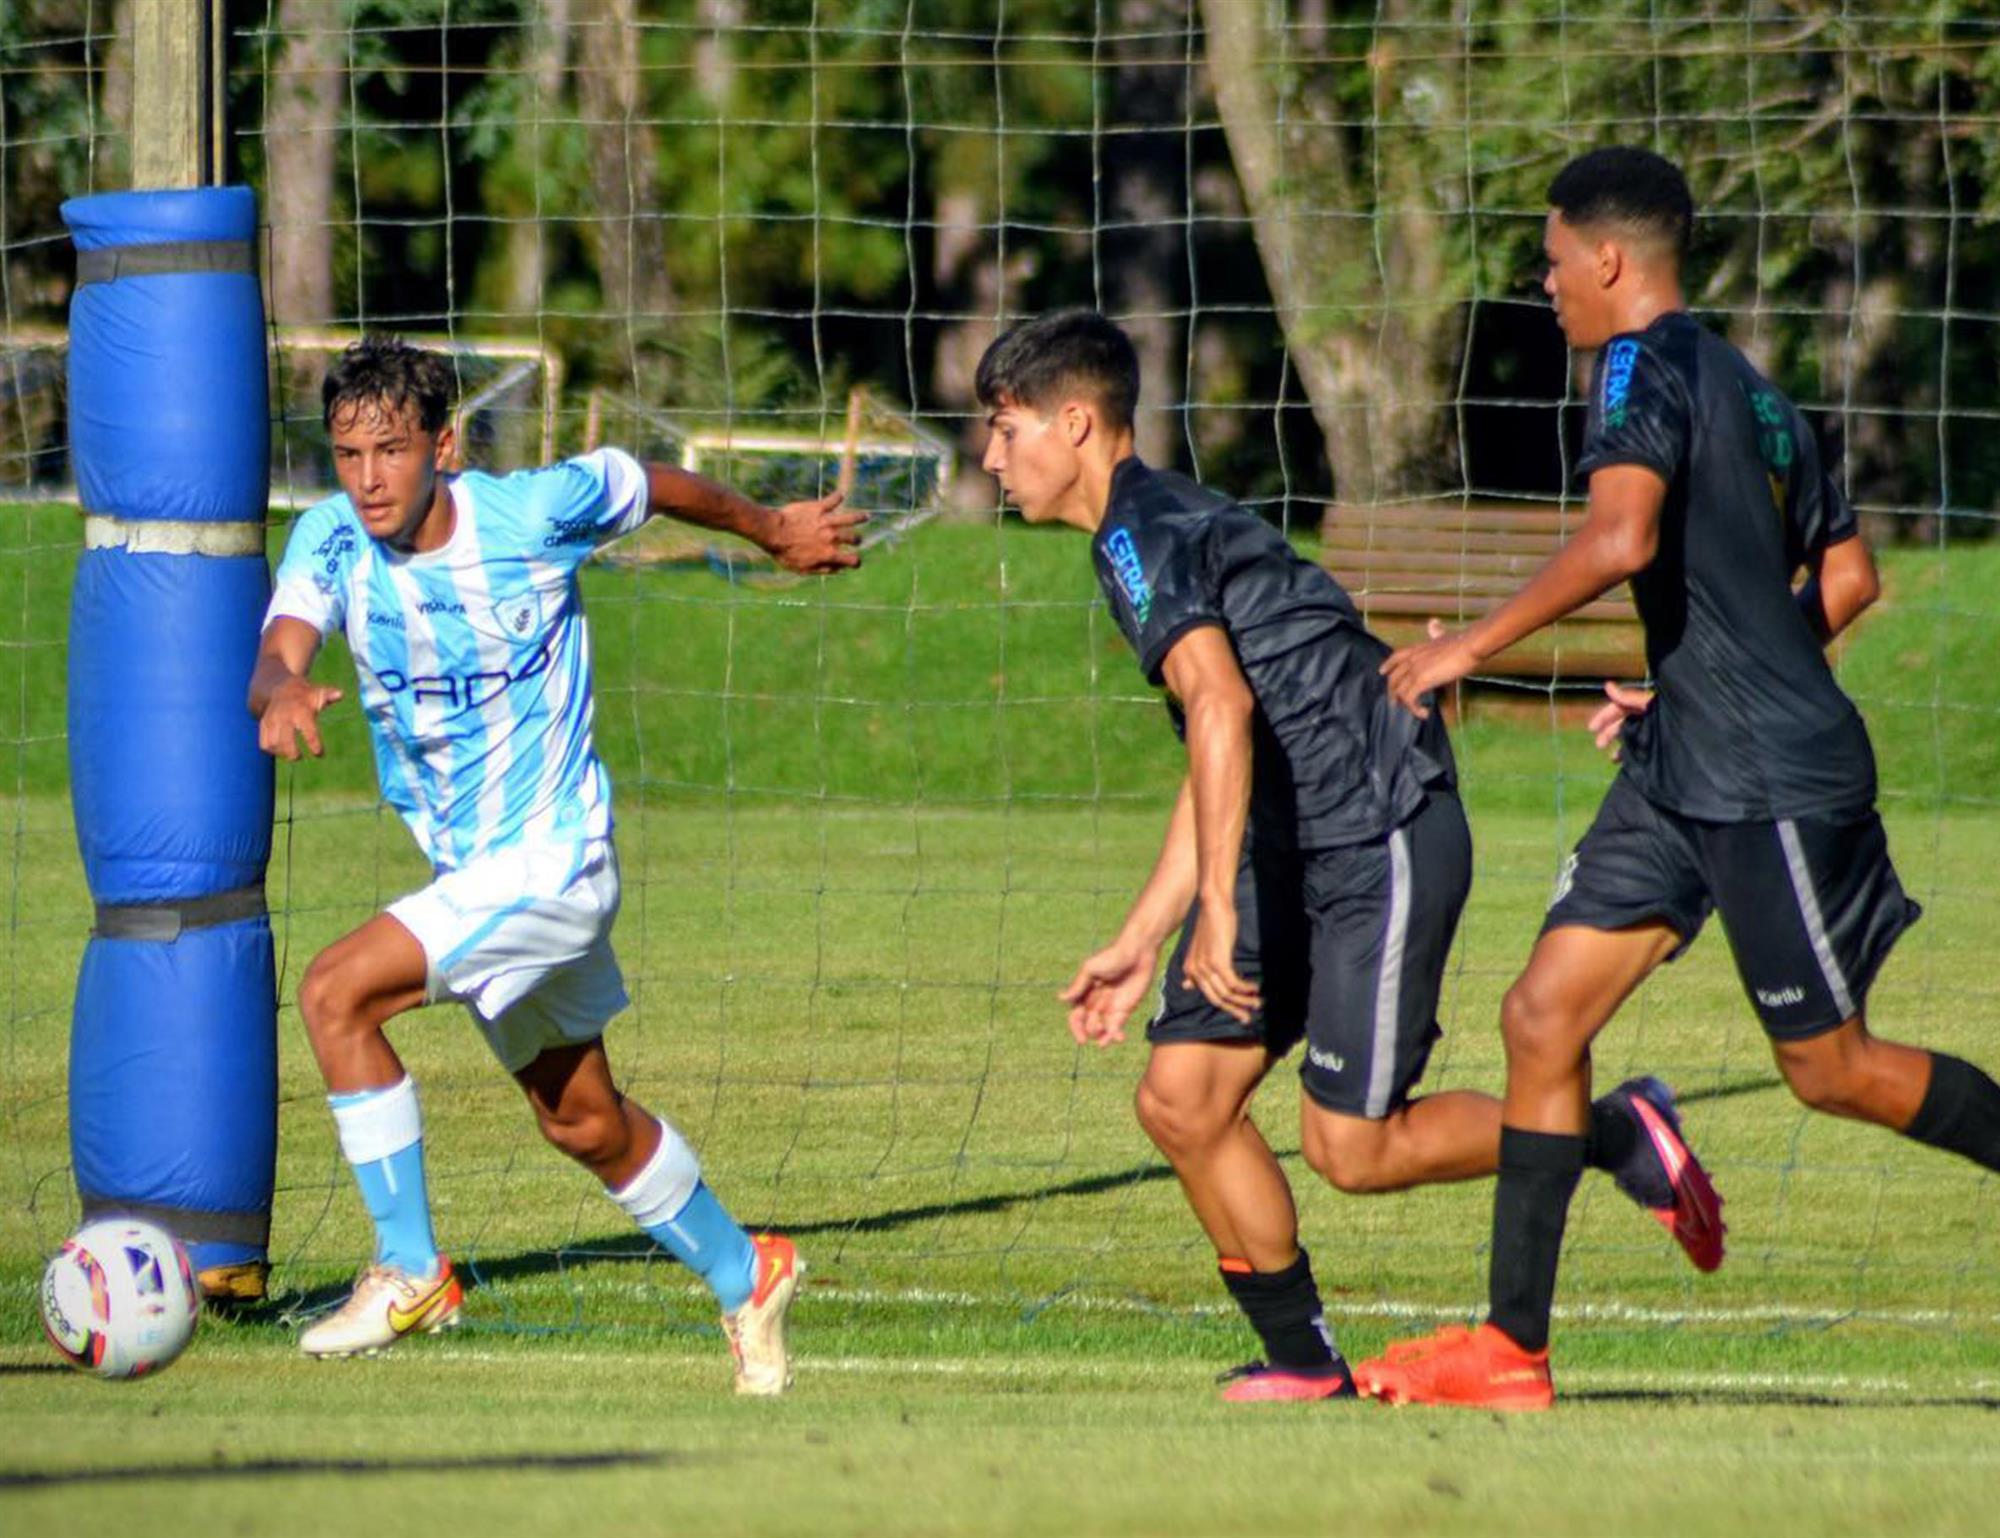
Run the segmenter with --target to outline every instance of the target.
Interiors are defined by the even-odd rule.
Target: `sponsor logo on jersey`
[[[480,671],[457,674],[409,675],[392,668],[376,670],[376,679],[390,696],[409,692],[413,705],[439,701],[451,713],[481,707],[501,695],[509,688],[546,672],[550,664],[550,647],[544,643],[517,671],[500,670]]]
[[[1111,562],[1114,574],[1139,624],[1143,625],[1149,617],[1153,596],[1130,531],[1120,528],[1113,531],[1105,542],[1106,553]]]
[[[1640,350],[1637,342],[1629,338],[1612,342],[1606,355],[1602,402],[1602,418],[1606,428],[1619,428],[1625,424],[1632,385]]]
[[[1798,985],[1791,985],[1778,990],[1760,989],[1755,990],[1757,1001],[1767,1008],[1782,1008],[1803,1003],[1807,996],[1805,988]]]
[[[404,617],[399,613],[370,608],[366,613],[366,623],[373,627],[401,630],[406,628]]]
[[[416,612],[422,615],[462,615],[466,613],[465,605],[459,601],[443,599],[426,599],[416,604]]]
[[[544,548],[552,548],[567,544],[589,543],[595,539],[598,525],[596,519],[590,516],[581,516],[556,521],[542,542]]]

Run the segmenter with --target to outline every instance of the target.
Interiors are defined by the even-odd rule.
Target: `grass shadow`
[[[79,1485],[101,1486],[112,1483],[232,1481],[319,1475],[350,1476],[500,1472],[588,1473],[610,1468],[682,1466],[700,1461],[690,1455],[661,1451],[613,1450],[595,1452],[498,1454],[467,1457],[281,1458],[175,1464],[127,1465],[68,1470],[0,1470],[0,1490],[27,1490]]]

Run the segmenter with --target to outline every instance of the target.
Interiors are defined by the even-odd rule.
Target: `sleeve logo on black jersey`
[[[1153,596],[1132,536],[1127,529],[1114,529],[1105,541],[1105,549],[1119,584],[1133,610],[1137,623],[1143,626],[1149,618]]]
[[[1602,402],[1603,426],[1616,429],[1625,425],[1630,394],[1640,350],[1637,341],[1622,339],[1612,343],[1606,355]]]

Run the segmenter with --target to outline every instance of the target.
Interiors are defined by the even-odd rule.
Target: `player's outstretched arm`
[[[1655,470],[1635,464],[1612,464],[1596,471],[1590,477],[1588,507],[1583,525],[1517,593],[1461,632],[1449,632],[1433,621],[1430,641],[1395,651],[1381,666],[1392,697],[1421,718],[1429,714],[1422,696],[1469,675],[1479,663],[1588,603],[1649,566],[1657,549],[1659,517],[1668,486]]]
[[[1115,940],[1084,960],[1059,998],[1070,1006],[1068,1021],[1071,1034],[1080,1043],[1108,1047],[1124,1040],[1124,1025],[1151,987],[1161,946],[1184,918],[1195,895],[1198,869],[1191,785],[1183,781],[1155,867],[1132,906]]]
[[[322,643],[317,628],[295,617],[281,616],[273,620],[263,634],[249,689],[248,709],[259,722],[260,748],[287,761],[300,758],[300,741],[314,757],[324,755],[317,722],[321,710],[344,697],[340,688],[314,684],[307,675]]]
[[[1164,680],[1181,702],[1184,713],[1194,816],[1200,914],[1186,956],[1184,986],[1197,988],[1217,1007],[1246,1024],[1262,1002],[1258,990],[1233,965],[1238,922],[1235,893],[1250,796],[1252,765],[1251,725],[1255,702],[1226,633],[1217,626],[1201,626],[1180,637],[1161,664]]]
[[[1880,596],[1880,577],[1865,540],[1857,534],[1816,551],[1809,559],[1808,576],[1796,599],[1822,645],[1828,644]]]
[[[646,466],[650,510],[691,524],[737,534],[759,545],[790,571],[808,574],[831,573],[860,565],[859,539],[867,514],[839,510],[844,496],[840,492],[771,509],[713,480],[670,466],[656,463]]]

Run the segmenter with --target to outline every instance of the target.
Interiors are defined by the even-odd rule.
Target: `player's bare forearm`
[[[718,482],[675,467],[656,463],[646,466],[650,510],[697,526],[739,535],[758,545],[789,570],[802,573],[829,573],[858,565],[860,528],[867,521],[864,514],[839,511],[843,496],[838,490],[826,496],[770,509]]]
[[[1233,909],[1238,868],[1247,818],[1252,772],[1252,697],[1238,675],[1238,688],[1213,687],[1192,701],[1184,701],[1197,872],[1197,892],[1206,907]]]
[[[253,716],[261,718],[268,709],[274,692],[282,685],[306,680],[321,643],[318,630],[303,621],[282,615],[267,627],[261,640],[248,692],[248,709]]]
[[[1182,781],[1155,866],[1130,909],[1120,932],[1121,941],[1155,949],[1180,925],[1196,892],[1198,869],[1192,784]]]
[[[1577,609],[1651,564],[1657,549],[1659,516],[1667,485],[1656,472],[1634,465],[1611,465],[1591,475],[1589,508],[1583,525],[1518,592],[1463,631],[1452,633],[1433,620],[1429,641],[1397,650],[1380,667],[1391,697],[1420,717],[1429,715],[1426,696],[1471,674],[1481,662]]]
[[[1871,555],[1864,541],[1856,536],[1818,552],[1807,580],[1796,597],[1800,608],[1822,645],[1829,644],[1880,596],[1880,579]]]
[[[736,534],[766,548],[775,531],[776,512],[714,480],[673,466],[652,462],[645,466],[650,510],[696,526]]]
[[[1464,639],[1474,657],[1481,662],[1576,610],[1650,565],[1657,548],[1657,503],[1648,514],[1619,504],[1604,510],[1593,496],[1591,511],[1579,531],[1512,597],[1467,628]]]

